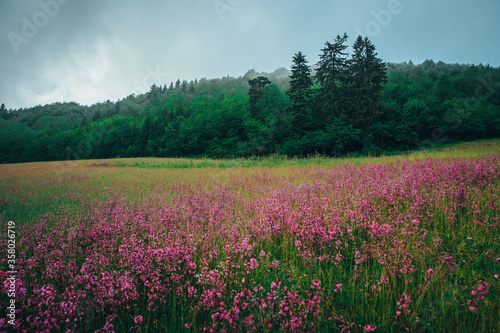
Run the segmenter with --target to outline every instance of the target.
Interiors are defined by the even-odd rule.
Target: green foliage
[[[353,54],[351,60],[347,62],[351,85],[346,86],[349,88],[345,93],[349,93],[349,99],[345,106],[348,122],[352,124],[356,128],[360,129],[366,134],[369,132],[370,128],[382,115],[381,104],[382,99],[383,85],[386,81],[386,68],[384,63],[377,56],[374,45],[365,37],[358,36],[353,46]]]
[[[315,154],[340,155],[361,149],[367,155],[380,155],[381,151],[406,150],[419,147],[440,145],[450,140],[469,140],[494,138],[500,135],[500,69],[489,66],[449,64],[430,60],[418,65],[411,63],[385,64],[377,56],[374,45],[366,38],[355,39],[351,55],[347,55],[346,34],[326,43],[316,68],[315,85],[305,56],[300,51],[293,56],[291,72],[282,67],[271,73],[259,73],[252,69],[240,78],[201,79],[188,82],[180,79],[167,85],[154,83],[145,94],[132,95],[115,102],[107,101],[84,107],[74,102],[60,103],[15,110],[0,106],[0,163],[120,157],[159,157],[204,156],[213,158],[266,156],[279,153],[295,156]]]
[[[293,64],[291,70],[292,74],[290,77],[290,87],[287,93],[290,97],[292,104],[292,119],[290,128],[290,132],[293,137],[302,137],[306,132],[312,128],[311,110],[312,94],[311,88],[313,84],[313,80],[311,76],[311,70],[305,57],[300,51],[293,58]]]
[[[347,48],[346,42],[348,37],[345,33],[342,37],[338,35],[333,44],[326,42],[321,54],[320,55],[320,60],[317,64],[317,69],[315,77],[317,81],[321,86],[319,96],[323,106],[326,120],[329,124],[334,118],[339,116],[345,110],[345,98],[342,97],[348,83],[347,62],[347,53],[344,52]]]
[[[272,82],[267,78],[263,76],[260,76],[256,78],[248,81],[249,85],[250,85],[250,89],[248,93],[249,97],[249,105],[250,113],[252,117],[262,119],[261,116],[262,116],[261,111],[258,105],[259,101],[260,101],[264,94],[264,90],[266,86]]]
[[[34,134],[25,124],[12,123],[0,117],[0,160],[4,163],[13,163],[20,162],[23,152],[34,135]]]
[[[317,154],[333,156],[337,156],[343,154],[347,149],[360,141],[361,131],[353,128],[352,125],[346,125],[343,120],[339,118],[335,118],[332,123],[327,126],[325,130],[319,130],[312,132],[307,132],[302,138],[290,140],[284,144],[280,150],[280,153],[292,157],[302,157],[311,156]]]

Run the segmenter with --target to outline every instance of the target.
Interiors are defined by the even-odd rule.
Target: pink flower
[[[469,309],[471,312],[477,312],[478,309],[476,307],[472,306],[470,306]]]
[[[376,330],[376,326],[367,325],[363,327],[364,332],[372,332]]]
[[[401,315],[401,311],[396,311],[396,315],[399,316]]]
[[[499,277],[499,274],[495,274],[494,277],[496,279],[500,278]]]
[[[134,317],[134,322],[139,325],[143,322],[143,316],[138,316]]]

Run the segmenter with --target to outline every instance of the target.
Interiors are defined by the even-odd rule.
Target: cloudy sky
[[[500,0],[246,0],[0,0],[0,100],[9,108],[27,107],[59,101],[74,101],[89,105],[100,101],[121,99],[132,93],[144,93],[152,83],[163,84],[179,79],[212,78],[226,76],[240,76],[250,69],[269,72],[281,67],[289,68],[293,54],[301,50],[312,64],[318,62],[318,54],[326,41],[333,41],[336,35],[347,32],[350,45],[359,34],[369,37],[376,46],[380,57],[386,62],[399,62],[411,60],[416,64],[428,59],[450,63],[488,64],[500,67]]]

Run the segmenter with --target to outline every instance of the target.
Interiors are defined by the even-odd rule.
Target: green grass
[[[256,257],[262,250],[271,255],[247,278],[257,281],[268,289],[272,281],[282,281],[294,291],[302,292],[310,287],[312,280],[321,280],[328,297],[334,297],[336,302],[327,302],[323,309],[323,331],[339,331],[326,319],[330,313],[344,313],[356,322],[383,325],[388,331],[396,310],[395,302],[403,292],[409,293],[416,290],[423,281],[426,268],[440,266],[439,253],[432,253],[439,237],[440,250],[453,256],[458,265],[452,274],[443,269],[435,278],[431,288],[427,289],[418,296],[412,294],[412,313],[404,316],[392,332],[407,326],[411,331],[434,332],[448,332],[458,327],[465,333],[473,328],[491,329],[497,327],[500,319],[498,291],[498,283],[492,277],[499,267],[489,255],[499,256],[498,234],[490,234],[494,229],[483,228],[473,221],[474,215],[467,211],[460,212],[453,225],[449,221],[445,210],[451,202],[443,202],[443,207],[435,212],[435,216],[427,220],[425,228],[430,232],[421,245],[430,252],[420,251],[415,258],[415,281],[407,283],[391,276],[389,282],[372,291],[371,286],[382,277],[385,268],[374,260],[368,260],[359,272],[354,272],[354,250],[344,251],[346,258],[338,265],[327,262],[310,262],[301,258],[292,236],[274,237],[272,241],[260,240],[255,252]],[[244,179],[250,184],[252,179],[275,178],[287,182],[290,178],[290,187],[315,182],[306,173],[311,170],[329,170],[333,167],[363,164],[394,163],[431,159],[447,159],[459,157],[475,158],[500,152],[500,140],[481,141],[440,146],[435,149],[409,152],[392,156],[328,158],[318,156],[305,159],[293,159],[276,156],[263,158],[227,160],[146,158],[34,163],[0,166],[0,207],[3,221],[14,220],[21,224],[31,224],[37,217],[63,209],[71,213],[89,213],[84,205],[89,201],[102,202],[111,197],[124,198],[129,202],[144,203],[160,188],[168,190],[187,183],[195,189],[214,187],[241,190],[240,185],[231,183],[236,179]],[[145,304],[139,308],[145,318],[144,331],[182,331],[185,321],[205,323],[210,317],[201,310],[197,312],[185,304],[172,295],[170,302],[153,313],[145,310]],[[471,313],[464,308],[471,291],[486,275],[492,288],[488,297],[487,312]],[[217,263],[223,260],[223,242],[215,240],[209,249],[217,249],[219,254],[210,264],[210,269],[216,269]],[[355,240],[349,241],[352,248],[361,248],[364,241],[371,239],[362,231],[354,230]],[[117,331],[130,331],[130,319],[126,316],[116,321]],[[266,265],[274,260],[284,263],[286,269],[269,271]],[[412,215],[410,203],[398,205],[398,213]],[[88,321],[88,327],[98,329],[102,327],[103,317]],[[390,241],[408,241],[408,250],[420,239],[403,238]],[[480,206],[483,215],[495,216],[499,212]],[[259,198],[260,193],[237,193],[246,199]],[[176,193],[164,193],[158,200],[167,203]],[[239,282],[229,281],[228,289],[241,287]],[[332,292],[339,281],[343,284],[341,293]],[[262,192],[267,194],[279,189],[270,185]],[[484,198],[491,193],[485,190],[475,195]],[[200,255],[197,262],[199,267],[203,264]],[[260,216],[245,216],[252,219]],[[341,195],[349,196],[347,191]]]
[[[61,207],[70,211],[78,211],[82,202],[89,200],[101,201],[110,197],[110,191],[121,194],[129,200],[139,202],[156,186],[184,182],[190,183],[211,181],[226,182],[233,176],[259,174],[271,168],[276,175],[285,175],[293,168],[316,167],[326,168],[346,164],[394,163],[404,160],[409,161],[440,158],[441,159],[460,157],[478,157],[500,152],[500,139],[495,139],[437,146],[433,149],[417,150],[396,155],[376,157],[363,157],[357,156],[333,158],[319,156],[301,159],[276,156],[246,159],[229,159],[225,160],[172,158],[140,158],[29,163],[0,165],[0,213],[7,219],[25,223],[45,214],[56,211]]]

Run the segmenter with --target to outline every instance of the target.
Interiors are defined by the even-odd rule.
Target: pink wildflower
[[[372,332],[376,330],[376,326],[367,325],[363,327],[364,332]]]

